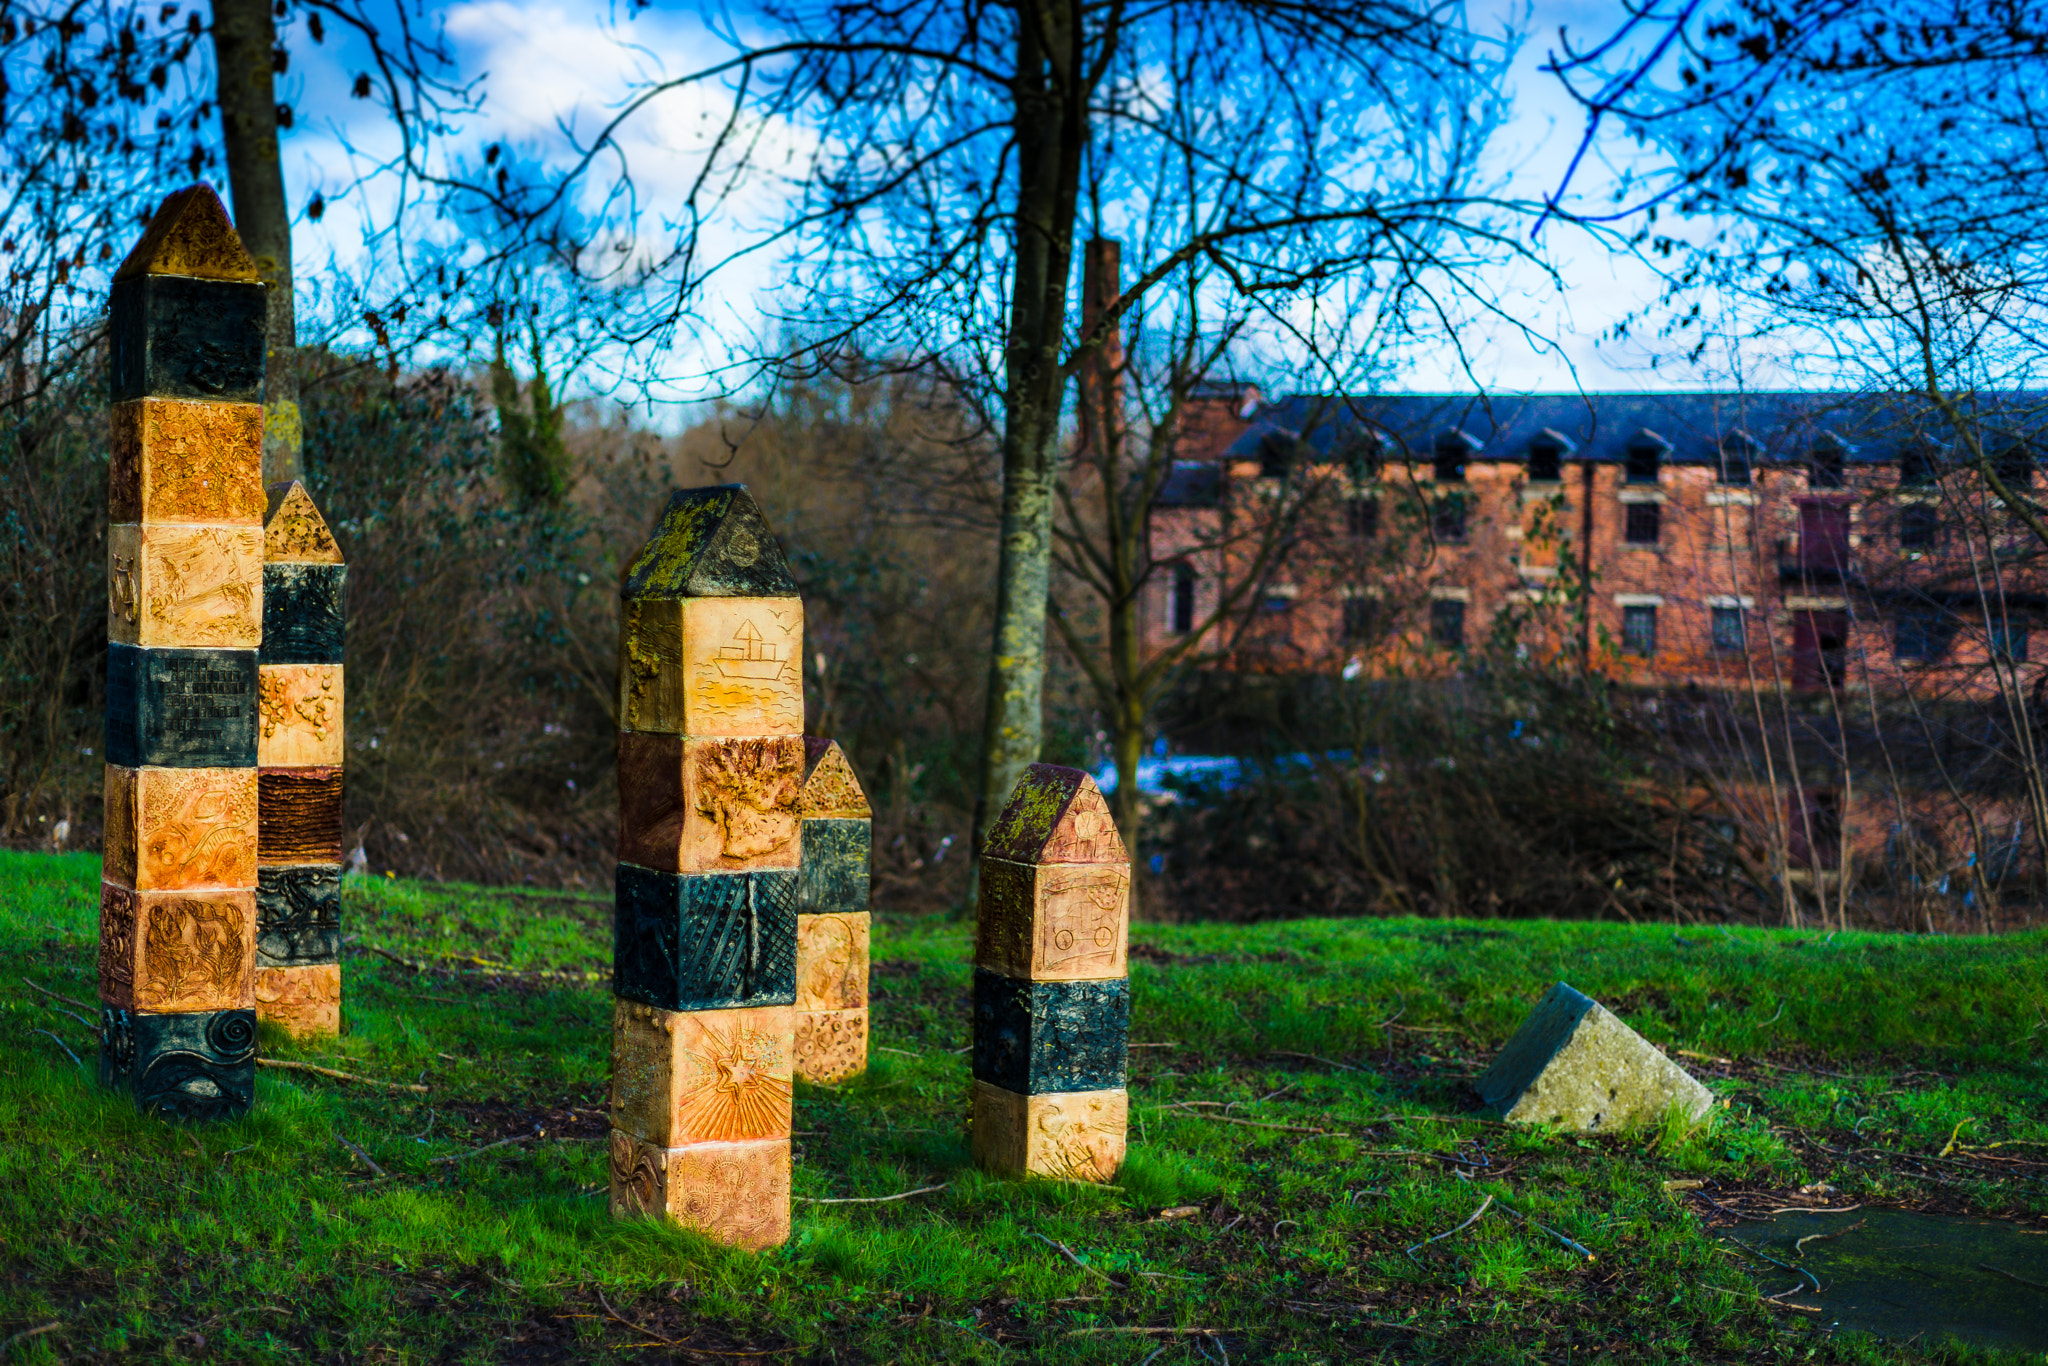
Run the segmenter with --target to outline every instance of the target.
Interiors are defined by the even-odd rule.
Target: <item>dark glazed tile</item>
[[[798,902],[802,914],[856,914],[870,911],[870,821],[861,819],[811,818],[803,821]]]
[[[257,1018],[251,1008],[184,1014],[141,1014],[107,1007],[102,1013],[101,1083],[131,1092],[139,1109],[165,1119],[199,1121],[234,1119],[247,1114],[253,1102]]]
[[[263,632],[259,662],[269,664],[344,663],[347,565],[271,562],[264,567]]]
[[[1130,995],[1128,980],[1026,983],[978,967],[974,972],[972,1066],[975,1078],[1023,1095],[1121,1088],[1126,1083]]]
[[[660,872],[620,863],[616,879],[614,989],[617,995],[662,1009],[683,1011],[791,1004],[795,1002],[796,896],[797,873],[793,871],[679,874]]]
[[[111,343],[112,400],[116,403],[146,397],[181,398],[260,403],[265,371],[266,287],[259,282],[212,280],[166,275],[143,275],[116,282],[112,292]]]
[[[334,866],[287,866],[258,868],[256,967],[311,966],[338,962],[340,946],[339,868]]]
[[[257,651],[249,650],[182,649],[109,644],[107,662],[106,761],[122,767],[230,768],[255,766],[258,723]]]

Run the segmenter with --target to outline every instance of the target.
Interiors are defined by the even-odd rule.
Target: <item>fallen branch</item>
[[[1997,1275],[2027,1287],[2043,1291],[2048,1291],[2048,1284],[2043,1283],[2024,1278],[2005,1270],[1985,1264],[1978,1263],[1978,1269]]]
[[[62,1326],[62,1319],[52,1319],[42,1324],[16,1332],[8,1338],[0,1342],[0,1360],[4,1360],[9,1349],[18,1342],[57,1330]]]
[[[361,1076],[336,1069],[308,1063],[259,1057],[256,1062],[258,1066],[281,1070],[305,1072],[354,1083],[422,1094],[428,1093],[429,1089],[426,1085],[395,1082]]]
[[[1124,1327],[1119,1326],[1069,1329],[1064,1335],[1068,1337],[1098,1335],[1164,1335],[1219,1336],[1230,1330],[1214,1328],[1145,1327],[1141,1326]]]
[[[1452,1236],[1477,1222],[1494,1202],[1494,1196],[1488,1195],[1476,1211],[1462,1223],[1451,1229],[1422,1241],[1406,1249],[1406,1254],[1413,1261],[1420,1265],[1414,1254],[1419,1249]]]
[[[1087,1265],[1067,1246],[1032,1230],[1028,1235],[1039,1239],[1060,1252],[1070,1261],[1081,1269],[1097,1276],[1115,1286],[1114,1280],[1107,1273]]]
[[[353,941],[352,946],[375,954],[417,973],[423,973],[429,970],[425,965],[413,962],[393,952],[375,945]]]
[[[793,1197],[797,1202],[819,1204],[861,1204],[893,1202],[946,1189],[950,1183],[939,1184],[879,1197],[853,1197],[831,1198]]]
[[[1316,1055],[1285,1050],[1274,1050],[1270,1056],[1301,1058],[1317,1062],[1327,1066],[1360,1073],[1366,1070],[1356,1066],[1332,1060]]]
[[[64,1003],[80,1007],[89,1011],[98,1011],[102,1007],[60,994],[43,987],[24,976],[20,980],[33,989]]]
[[[1867,1223],[1867,1219],[1830,1233],[1822,1233],[1807,1235],[1795,1240],[1793,1248],[1796,1257],[1803,1257],[1803,1248],[1809,1242],[1836,1238],[1865,1227]]]
[[[430,1159],[432,1163],[454,1163],[483,1152],[505,1146],[532,1141],[545,1136],[542,1129],[537,1126],[533,1133],[502,1139],[462,1153]]]
[[[379,1178],[387,1177],[388,1173],[383,1170],[365,1150],[336,1131],[336,1139],[361,1160]]]
[[[31,1028],[30,1033],[35,1034],[40,1034],[52,1040],[62,1049],[81,1070],[85,1070],[85,1065],[63,1040],[50,1031],[38,1028]]]

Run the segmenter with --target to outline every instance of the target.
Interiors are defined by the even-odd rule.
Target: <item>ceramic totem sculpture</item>
[[[801,600],[779,545],[745,487],[734,485],[675,493],[653,538],[629,567],[622,591],[618,759],[621,821],[615,907],[614,1020],[610,1156],[612,1211],[668,1218],[731,1244],[758,1250],[788,1238],[798,897],[804,828],[797,807],[805,773]]]
[[[333,1036],[340,1032],[341,980],[339,923],[344,719],[343,666],[346,570],[340,548],[303,484],[293,480],[269,488],[264,532],[263,637],[259,655],[259,853],[254,991],[258,1018],[275,1022],[297,1037]]]
[[[1127,855],[1100,790],[1084,771],[1035,764],[1022,779],[988,835],[982,862],[974,981],[972,1147],[977,1163],[996,1172],[1096,1182],[1112,1180],[1123,1161],[1128,1107],[1126,1090],[1129,993],[1127,966],[1129,867]]]
[[[217,197],[202,184],[170,196],[115,276],[111,305],[112,436],[109,481],[106,808],[98,972],[102,1019],[101,1080],[131,1092],[141,1109],[175,1119],[213,1119],[243,1115],[252,1104],[256,1037],[252,975],[255,949],[258,823],[258,648],[261,641],[264,496],[260,476],[266,290]]]
[[[836,1083],[864,1073],[867,1061],[870,910],[871,810],[841,746],[830,740],[807,738],[805,776],[798,804],[802,822],[796,986],[795,1076],[811,1083]]]

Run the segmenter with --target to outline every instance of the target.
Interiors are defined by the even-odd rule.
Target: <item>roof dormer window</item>
[[[1672,449],[1670,443],[1657,434],[1647,429],[1641,429],[1626,443],[1625,481],[1632,484],[1653,484],[1658,483],[1661,465]]]
[[[1464,482],[1466,478],[1466,464],[1480,448],[1482,443],[1463,431],[1455,428],[1438,435],[1434,443],[1434,479],[1439,482]]]
[[[1725,485],[1748,486],[1753,482],[1753,468],[1761,453],[1760,444],[1744,430],[1737,429],[1724,436],[1719,448],[1719,482]]]
[[[1528,446],[1528,479],[1532,482],[1556,482],[1562,480],[1562,465],[1564,460],[1576,451],[1576,446],[1569,438],[1552,429],[1543,429],[1530,439]]]

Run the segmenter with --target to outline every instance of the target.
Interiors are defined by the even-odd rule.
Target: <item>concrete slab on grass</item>
[[[1711,1108],[1714,1099],[1705,1087],[1601,1005],[1561,981],[1548,992],[1475,1086],[1482,1100],[1506,1122],[1551,1123],[1570,1130],[1606,1132],[1659,1125],[1674,1104],[1695,1122]]]

